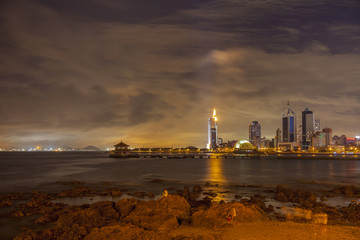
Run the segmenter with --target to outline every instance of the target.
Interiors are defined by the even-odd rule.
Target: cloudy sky
[[[272,138],[281,124],[281,115],[285,111],[287,100],[296,112],[300,123],[301,111],[308,107],[321,119],[321,128],[328,127],[333,128],[333,134],[360,135],[360,1],[354,0],[171,0],[1,0],[0,8],[0,147],[46,144],[75,146],[82,147],[87,145],[110,146],[122,140],[134,147],[143,146],[206,146],[207,136],[207,121],[214,107],[218,110],[219,136],[225,140],[248,139],[248,125],[256,119],[261,124],[263,137]]]

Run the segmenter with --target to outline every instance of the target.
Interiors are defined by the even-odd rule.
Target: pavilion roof
[[[121,141],[121,142],[113,146],[118,147],[126,147],[130,146],[126,144]]]

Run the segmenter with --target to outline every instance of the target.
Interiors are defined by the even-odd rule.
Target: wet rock
[[[122,195],[123,194],[121,190],[118,188],[114,187],[114,188],[105,189],[100,192],[99,195],[104,196],[108,196],[117,197]]]
[[[277,192],[275,198],[275,200],[282,202],[287,202],[289,201],[286,195],[284,194],[286,193],[281,192]]]
[[[204,190],[200,187],[202,186],[197,186],[199,185],[193,187],[193,192],[198,193],[200,193]]]
[[[17,218],[18,217],[23,217],[26,215],[21,211],[13,211],[15,212],[11,212],[9,215],[9,217]]]
[[[216,197],[218,194],[214,192],[210,191],[206,192],[203,192],[203,196],[204,195],[212,197]]]
[[[283,185],[278,185],[276,188],[276,194],[275,198],[277,201],[298,203],[303,205],[307,208],[311,208],[317,201],[317,195],[313,193],[306,191],[298,190],[294,191],[290,189]]]
[[[89,196],[93,195],[93,191],[90,188],[82,186],[80,187],[79,187],[64,191],[57,194],[57,197],[61,198],[64,197],[78,197]]]
[[[9,199],[5,199],[1,201],[0,204],[0,208],[8,207],[13,205],[13,202]]]
[[[196,227],[217,228],[221,228],[229,225],[229,221],[227,219],[227,215],[233,207],[236,211],[236,216],[231,220],[237,222],[246,222],[264,220],[267,218],[265,214],[258,206],[254,205],[250,206],[246,206],[242,203],[234,202],[236,203],[219,204],[213,203],[209,209],[205,210],[201,210],[193,213],[192,218],[193,225]]]
[[[266,207],[265,202],[261,199],[254,196],[252,196],[249,201],[249,203],[250,203],[257,206],[264,211],[268,211],[268,208]]]
[[[347,196],[360,196],[360,188],[357,187],[353,185],[345,185],[347,186],[343,186],[336,188],[332,189],[334,190],[329,191],[334,194],[345,194]]]
[[[243,197],[241,195],[235,194],[234,197],[236,199],[241,199]]]

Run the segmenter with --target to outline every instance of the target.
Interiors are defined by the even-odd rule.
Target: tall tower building
[[[208,123],[208,141],[207,148],[209,149],[213,149],[217,147],[217,129],[218,125],[217,120],[216,110],[214,108],[213,115],[213,116],[209,118]]]
[[[315,130],[316,132],[320,131],[320,119],[318,118],[316,119],[315,120]]]
[[[281,131],[279,127],[276,131],[276,134],[274,143],[274,147],[278,148],[279,143],[281,143],[282,139],[281,134],[282,136]]]
[[[308,148],[311,144],[311,138],[314,133],[315,129],[315,120],[313,112],[306,108],[302,113],[302,143],[303,149],[308,149]]]
[[[296,115],[294,111],[290,109],[289,102],[288,102],[286,111],[284,113],[282,116],[282,142],[296,142],[297,138]]]
[[[249,142],[254,146],[258,148],[262,147],[261,146],[261,125],[257,122],[259,121],[253,121],[249,126]]]
[[[325,128],[324,127],[323,132],[325,136],[325,145],[327,146],[332,144],[332,129],[330,128]]]

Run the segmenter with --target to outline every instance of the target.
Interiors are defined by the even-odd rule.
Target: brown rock
[[[244,222],[264,220],[266,219],[264,212],[258,207],[256,205],[248,206],[243,205],[242,203],[234,202],[235,203],[219,204],[214,203],[209,209],[205,210],[201,210],[193,213],[192,218],[193,225],[196,227],[217,228],[225,227],[230,223],[227,219],[227,215],[233,207],[236,211],[236,216],[231,220],[237,222]]]
[[[204,190],[199,186],[198,185],[193,187],[193,192],[198,193],[202,192]]]
[[[120,217],[123,218],[129,215],[130,212],[134,210],[136,205],[138,204],[139,200],[133,199],[122,199],[115,203],[115,209],[120,213]]]
[[[60,216],[57,222],[57,227],[61,228],[64,232],[70,228],[75,224],[77,224],[80,226],[84,226],[88,232],[89,231],[95,227],[102,227],[108,224],[111,220],[101,215],[101,210],[92,208],[86,208],[88,209],[83,209],[72,211],[68,213],[66,213]],[[114,218],[112,222],[116,221]]]
[[[167,196],[155,201],[141,202],[143,201],[137,203],[135,208],[124,219],[124,221],[147,229],[156,230],[167,230],[174,229],[178,227],[180,222],[184,219],[188,219],[190,215],[190,206],[188,202],[182,197],[177,195],[169,195]]]
[[[289,201],[286,195],[282,192],[277,192],[275,198],[277,201],[283,202],[287,202]]]
[[[90,207],[92,209],[97,209],[100,211],[100,215],[103,217],[105,217],[108,219],[119,219],[119,213],[115,210],[115,206],[114,202],[110,201],[101,201],[91,204]]]
[[[0,204],[0,208],[12,206],[13,204],[13,202],[9,199],[5,199],[1,201]]]
[[[100,192],[100,195],[105,196],[110,196],[117,197],[122,195],[123,194],[121,190],[119,188],[113,187],[115,188],[105,189]]]
[[[74,188],[70,190],[64,191],[57,194],[57,197],[79,197],[84,196],[91,195],[92,191],[91,189],[87,187],[82,186],[80,187]]]

